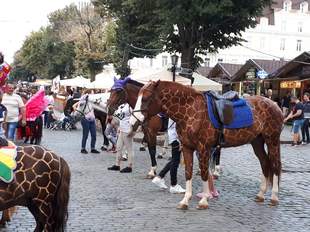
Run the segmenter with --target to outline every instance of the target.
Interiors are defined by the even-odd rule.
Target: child
[[[113,152],[111,153],[116,153],[117,134],[117,126],[115,122],[112,121],[113,117],[111,116],[108,117],[108,123],[105,132],[105,134],[108,139],[112,144],[112,148],[109,151]]]

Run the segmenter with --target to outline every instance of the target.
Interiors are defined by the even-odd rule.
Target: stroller
[[[55,111],[51,111],[49,112],[50,122],[50,130],[60,130],[71,131],[72,129],[76,129],[75,122],[76,124],[76,122],[73,117],[72,117],[69,115],[67,116],[63,113]]]

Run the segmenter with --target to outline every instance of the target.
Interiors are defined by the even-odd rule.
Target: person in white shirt
[[[131,114],[132,109],[130,108],[129,104],[126,103],[119,106],[118,110],[116,112],[120,120],[119,130],[118,131],[119,133],[116,148],[117,151],[116,156],[116,164],[108,168],[108,170],[119,171],[122,173],[128,173],[132,172],[133,156],[134,156],[133,149],[133,136],[128,134],[130,133],[131,127],[129,121]],[[122,153],[127,150],[128,156],[128,166],[122,169],[120,168],[122,159]]]
[[[21,119],[22,126],[26,126],[26,120],[25,107],[22,98],[18,95],[14,93],[14,85],[8,83],[6,92],[3,96],[2,103],[7,109],[7,115],[6,120],[3,122],[6,123],[7,138],[10,140],[14,140],[15,136],[15,132],[18,125],[18,123]]]
[[[158,176],[157,176],[151,181],[159,187],[163,189],[167,189],[168,187],[166,186],[164,178],[166,174],[170,171],[171,184],[170,189],[170,193],[185,193],[185,189],[184,189],[178,184],[177,183],[177,171],[179,166],[181,153],[180,143],[176,129],[176,124],[173,120],[169,119],[168,128],[168,141],[171,146],[172,150],[172,158],[161,171]]]

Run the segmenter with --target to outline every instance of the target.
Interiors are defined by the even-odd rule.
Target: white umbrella
[[[222,86],[221,84],[207,78],[195,72],[193,74],[194,79],[194,83],[193,83],[192,87],[199,91],[206,91],[210,90],[217,91],[222,91]]]

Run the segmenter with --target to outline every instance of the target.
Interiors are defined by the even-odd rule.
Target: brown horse
[[[136,124],[138,120],[142,122],[160,112],[165,112],[170,118],[176,122],[178,134],[183,147],[183,152],[185,164],[186,188],[185,196],[178,206],[179,209],[187,209],[189,201],[192,195],[193,150],[197,150],[201,154],[199,162],[203,184],[203,190],[204,196],[198,204],[198,209],[204,209],[208,207],[208,171],[210,151],[212,147],[217,145],[220,130],[213,127],[208,115],[208,111],[203,94],[196,91],[192,88],[181,85],[181,84],[163,81],[159,81],[150,83],[141,89],[134,112],[130,120],[131,125]],[[264,195],[267,190],[268,180],[272,186],[271,206],[278,204],[278,192],[279,180],[281,172],[280,145],[280,135],[283,123],[283,117],[280,108],[272,101],[266,98],[259,96],[254,96],[246,99],[252,110],[253,116],[253,125],[249,127],[240,129],[224,129],[225,146],[230,147],[239,146],[250,142],[260,162],[263,174],[259,192],[256,197],[257,201],[264,202]],[[263,145],[266,144],[268,149],[268,156]]]
[[[110,97],[107,104],[108,110],[108,115],[113,115],[114,113],[121,104],[128,103],[133,109],[136,103],[140,89],[144,86],[143,84],[128,78],[124,80],[119,80],[115,79],[115,83],[110,92]],[[148,145],[148,148],[151,160],[151,169],[146,178],[153,178],[156,173],[157,164],[156,157],[156,141],[157,137],[156,137],[158,133],[162,127],[162,120],[157,114],[146,121],[142,126],[143,131],[145,136],[145,139]]]
[[[10,184],[0,181],[0,210],[4,210],[18,205],[27,207],[34,217],[36,221],[35,232],[44,231],[54,232],[57,231],[64,231],[68,216],[69,187],[70,183],[70,170],[65,160],[48,150],[40,146],[32,145],[34,146],[17,147],[17,157],[16,155],[17,166],[15,170],[15,178]],[[6,215],[4,220],[10,219],[10,215]],[[4,213],[8,214],[8,210]]]

